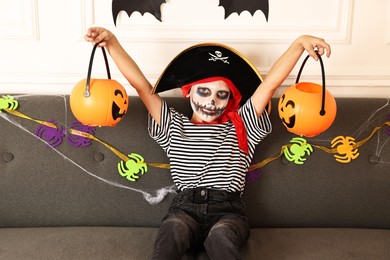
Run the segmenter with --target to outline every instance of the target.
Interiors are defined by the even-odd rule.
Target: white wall
[[[162,7],[163,23],[157,21],[152,15],[135,13],[130,18],[122,11],[118,17],[117,27],[114,26],[111,11],[111,0],[0,0],[0,93],[68,94],[79,80],[86,77],[88,64],[92,46],[84,41],[82,37],[89,26],[93,24],[109,28],[118,36],[124,46],[137,62],[148,78],[153,84],[171,59],[183,49],[193,44],[206,41],[216,41],[231,45],[248,57],[264,76],[272,64],[297,36],[304,34],[312,34],[325,38],[332,46],[332,55],[330,59],[324,58],[328,89],[337,97],[390,97],[390,0],[367,1],[363,0],[293,0],[270,0],[270,10],[268,23],[262,12],[258,11],[253,17],[245,12],[240,16],[232,14],[227,20],[223,19],[224,9],[218,6],[219,0],[169,0]],[[301,79],[320,83],[320,66],[313,61],[307,64]],[[102,56],[100,50],[96,55],[92,77],[105,77]],[[112,77],[124,84],[130,95],[134,93],[110,60]],[[294,83],[300,63],[285,82],[284,87]],[[165,95],[178,95],[177,91]],[[280,94],[282,87],[275,95]]]

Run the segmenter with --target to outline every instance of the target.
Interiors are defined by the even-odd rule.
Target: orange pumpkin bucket
[[[337,109],[336,102],[333,96],[329,91],[325,89],[325,72],[323,63],[320,55],[316,52],[321,64],[322,76],[322,86],[318,84],[307,82],[299,82],[300,75],[307,60],[310,56],[309,55],[305,58],[297,76],[296,83],[285,90],[282,94],[279,100],[278,107],[279,116],[288,131],[301,136],[312,137],[318,135],[328,129],[332,124],[336,116],[336,111]]]
[[[108,79],[97,79],[91,78],[91,74],[94,54],[98,44],[96,44],[93,48],[90,60],[87,78],[80,81],[74,87],[70,96],[70,107],[72,112],[78,121],[85,125],[92,126],[115,126],[120,121],[127,111],[128,107],[128,96],[123,86],[115,80],[112,80],[110,73],[107,57],[104,47],[102,49],[106,67]]]

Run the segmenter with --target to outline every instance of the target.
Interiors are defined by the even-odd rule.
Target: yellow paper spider
[[[337,147],[337,152],[339,153],[334,155],[334,156],[336,160],[337,161],[341,163],[348,163],[352,160],[357,158],[359,155],[358,149],[354,147],[357,145],[356,144],[355,140],[353,137],[347,136],[348,137],[340,136],[336,136],[331,142],[331,146],[332,148]]]

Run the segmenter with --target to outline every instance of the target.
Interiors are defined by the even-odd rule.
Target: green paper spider
[[[2,96],[2,98],[0,98],[0,111],[5,108],[11,110],[15,110],[18,106],[18,101],[16,100],[12,97],[8,95],[6,96]]]
[[[137,180],[139,177],[137,174],[141,173],[143,175],[146,171],[147,173],[147,166],[145,162],[144,164],[144,159],[141,155],[133,153],[132,153],[128,155],[130,159],[126,161],[127,162],[121,161],[118,165],[118,170],[120,175],[124,177],[128,180],[133,182]]]
[[[310,155],[312,151],[313,153],[313,149],[311,145],[307,143],[307,142],[304,138],[298,137],[296,137],[292,139],[291,138],[290,143],[294,143],[288,149],[287,146],[284,150],[284,154],[288,161],[296,163],[294,164],[303,164],[306,159],[302,157],[306,155]]]

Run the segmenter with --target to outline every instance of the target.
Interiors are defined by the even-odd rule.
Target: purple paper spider
[[[256,181],[261,178],[264,173],[261,169],[253,169],[255,170],[248,171],[246,175],[246,182],[247,184],[251,184],[255,182]],[[254,159],[253,158],[252,164],[256,164],[258,162]]]
[[[54,128],[44,125],[42,125],[38,126],[35,132],[35,135],[44,140],[52,147],[54,148],[60,145],[62,142],[65,135],[64,127],[62,126],[58,126],[57,122],[53,120],[49,120],[48,122],[50,122],[56,125],[57,127],[58,128]]]
[[[75,147],[79,147],[80,146],[85,147],[90,145],[92,141],[92,139],[68,133],[67,138],[68,143]],[[76,120],[71,124],[71,128],[79,131],[88,133],[93,135],[95,132],[96,129],[97,128],[84,125],[83,124]]]

